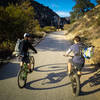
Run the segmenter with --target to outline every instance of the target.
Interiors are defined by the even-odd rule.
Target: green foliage
[[[9,50],[13,50],[14,48],[15,43],[9,40],[7,41],[3,41],[1,45],[0,44],[0,49],[4,50],[3,49]]]
[[[64,26],[64,30],[68,30],[71,26],[71,24],[65,24]]]
[[[36,33],[37,32],[41,32],[42,30],[39,24],[37,24],[35,28]]]
[[[29,26],[30,22],[30,19],[31,21],[34,17],[33,7],[29,7],[30,4],[26,2],[21,5],[19,7],[18,5],[14,6],[15,5],[10,5],[4,9],[3,7],[0,7],[0,34],[4,36],[2,37],[5,37],[5,39],[9,40],[13,40],[11,41],[15,40],[15,35],[17,39],[19,37],[21,38],[26,31],[26,30]]]
[[[100,0],[96,0],[97,3],[100,4]]]
[[[73,22],[77,19],[78,19],[85,14],[85,12],[89,11],[90,9],[94,8],[94,4],[89,1],[91,0],[74,0],[76,3],[74,7],[73,8],[73,12],[71,12],[71,22]]]
[[[78,13],[74,12],[70,12],[70,16],[71,14],[70,19],[71,21],[70,22],[72,23],[76,21],[76,14]]]
[[[97,20],[97,25],[100,26],[100,14]]]
[[[16,6],[12,4],[8,4],[10,5],[5,8],[4,7],[0,7],[0,49],[7,49],[7,48],[11,50],[14,48],[14,44],[13,46],[14,42],[13,42],[14,40],[16,43],[16,39],[19,38],[23,38],[23,34],[26,32],[28,32],[32,34],[33,34],[38,30],[39,32],[40,25],[39,27],[39,22],[36,20],[34,18],[35,15],[34,10],[30,3],[31,2],[25,2],[20,5],[16,4]]]
[[[53,26],[47,26],[43,28],[43,31],[48,33],[49,32],[57,31],[55,30],[57,29]]]

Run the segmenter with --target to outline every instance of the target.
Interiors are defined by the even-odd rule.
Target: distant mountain
[[[60,22],[59,22],[61,19],[57,14],[50,9],[50,8],[38,3],[39,2],[37,2],[33,0],[28,0],[30,1],[32,6],[34,7],[35,13],[36,13],[35,18],[38,19],[39,22],[41,27],[48,26],[56,26],[56,28],[59,24],[60,26]],[[16,4],[16,3],[20,4],[25,1],[28,1],[26,0],[0,0],[0,6],[4,6],[4,7],[8,6],[9,2],[10,3]]]
[[[70,17],[61,17],[61,23],[62,25],[66,24],[70,24]]]
[[[30,0],[33,7],[34,7],[36,15],[35,18],[39,20],[40,24],[42,27],[45,26],[57,26],[58,24],[58,22],[60,18],[57,14],[50,9],[50,8],[38,3],[38,2],[31,0]]]

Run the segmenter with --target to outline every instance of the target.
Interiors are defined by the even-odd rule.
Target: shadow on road
[[[5,65],[1,68],[0,69],[0,80],[4,80],[10,78],[16,77],[19,69],[19,67],[20,69],[19,64],[15,63],[9,63]]]
[[[67,77],[67,71],[65,71],[66,69],[66,64],[64,63],[59,63],[55,64],[52,64],[40,66],[35,68],[35,71],[42,72],[52,72],[48,74],[47,73],[46,77],[40,79],[34,80],[26,84],[26,89],[35,90],[44,90],[57,88],[69,85],[70,83],[71,82],[60,84],[62,85],[58,85],[57,83],[60,83],[63,79]],[[40,84],[42,87],[37,87],[39,88],[32,86],[34,87],[30,86],[35,83],[36,85],[36,81],[37,82],[41,83],[40,82],[42,83]],[[52,84],[55,84],[56,82],[56,86],[53,85],[52,87]],[[50,70],[46,70],[46,68],[47,66],[47,69],[51,69]],[[43,86],[45,88],[42,88]],[[48,86],[49,84],[49,88]],[[42,69],[43,68],[45,69]],[[61,72],[58,72],[59,71]]]
[[[41,88],[37,87],[39,88],[36,87],[32,87],[31,84],[34,84],[36,82],[45,80],[49,80],[49,82],[41,83],[42,86],[47,84],[51,84],[60,82],[61,81],[67,76],[66,72],[63,72],[59,73],[51,73],[47,75],[49,76],[47,76],[44,78],[43,78],[29,82],[30,83],[27,83],[25,88],[31,90],[46,90],[51,89],[58,88],[72,84],[70,82],[60,85],[48,87],[43,86],[45,87],[43,88],[39,87]],[[59,76],[58,77],[58,75],[59,75]]]
[[[86,85],[89,84],[90,87],[96,87],[94,86],[100,85],[100,68],[96,73],[87,80],[85,81],[81,84],[81,88]],[[79,95],[87,95],[95,93],[100,91],[100,88],[96,88],[98,89],[95,89],[91,91],[86,91],[88,92],[81,91],[81,94]],[[99,87],[100,87],[100,86],[99,86]]]
[[[67,70],[67,66],[66,63],[57,63],[55,64],[51,64],[39,66],[38,66],[33,70],[40,72],[45,72],[56,71]],[[47,68],[47,69],[46,70],[46,68]]]
[[[97,71],[97,70],[94,65],[88,64],[86,65],[85,66],[82,70],[82,75],[85,75],[93,73]]]
[[[60,83],[63,79],[67,77],[67,70],[66,72],[67,68],[66,63],[57,63],[55,64],[51,64],[39,66],[38,65],[35,69],[35,71],[40,72],[44,72],[42,73],[46,72],[45,73],[51,72],[45,77],[40,79],[34,80],[26,84],[26,89],[35,90],[44,90],[57,88],[69,85],[70,84],[72,84],[70,82],[62,84],[63,85],[57,85],[57,83]],[[82,74],[85,75],[92,73],[93,71],[94,73],[94,68],[90,68],[89,64],[88,67],[86,64],[87,68],[86,66],[83,70],[83,72],[86,72]],[[45,88],[37,87],[39,88],[37,88],[31,85],[33,84],[33,85],[37,83],[38,85],[38,82],[42,84],[40,85]],[[87,81],[83,83],[82,82],[82,87],[89,82]],[[45,85],[49,85],[50,86],[51,84],[51,87],[45,87]],[[52,84],[55,84],[55,82],[57,86],[52,86]],[[80,94],[85,94],[83,92]]]
[[[61,40],[53,38],[47,37],[46,38],[46,39],[40,43],[41,44],[37,46],[37,48],[43,51],[48,51],[46,50],[51,51],[65,51],[67,47],[68,49],[70,45],[69,41],[63,39]]]
[[[63,72],[55,73],[51,73],[47,75],[46,79],[50,80],[49,81],[41,84],[44,84],[42,85],[48,84],[57,83],[64,79],[67,75],[67,72],[65,71]]]

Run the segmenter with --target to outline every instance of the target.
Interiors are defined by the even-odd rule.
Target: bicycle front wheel
[[[72,85],[72,89],[74,97],[75,96],[79,96],[80,92],[80,80],[77,74],[73,74],[75,75],[72,75],[71,79]]]
[[[30,60],[31,69],[33,72],[35,64],[35,60],[33,56],[32,56],[29,58]]]
[[[27,78],[27,73],[23,70],[25,69],[20,69],[19,73],[18,74],[18,78],[17,83],[18,81],[18,86],[19,88],[23,88],[26,84]]]

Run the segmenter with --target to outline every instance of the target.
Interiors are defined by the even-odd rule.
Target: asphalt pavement
[[[100,100],[100,77],[99,79],[96,74],[94,77],[95,72],[95,68],[93,66],[89,65],[86,64],[83,70],[82,71],[83,73],[81,79],[81,91],[80,96],[76,97],[72,96],[71,83],[68,77],[67,72],[67,58],[62,55],[65,54],[65,50],[69,48],[70,44],[71,45],[69,41],[66,40],[64,33],[64,31],[60,31],[58,32],[54,32],[50,34],[36,46],[37,51],[38,49],[38,54],[34,54],[35,62],[35,69],[32,73],[28,75],[28,78],[27,83],[25,88],[21,89],[18,87],[17,82],[17,74],[19,70],[19,64],[16,58],[9,60],[11,61],[7,64],[6,64],[0,68],[0,100]]]

